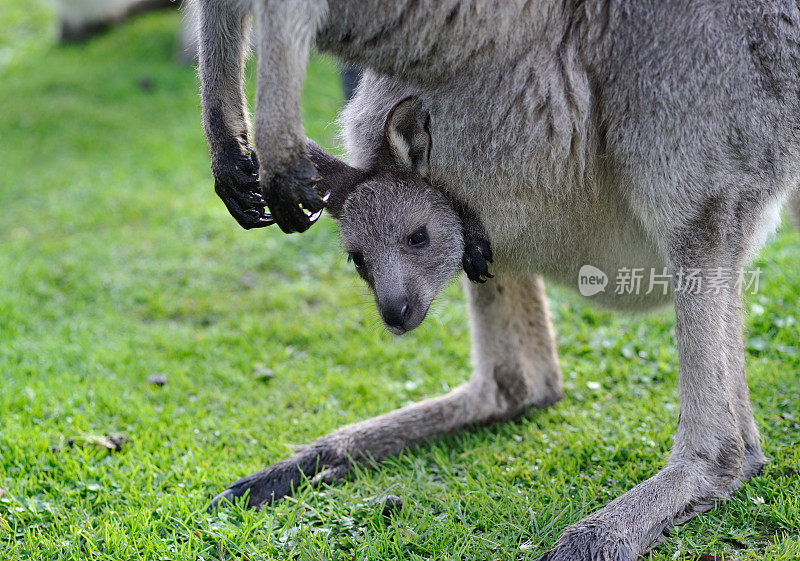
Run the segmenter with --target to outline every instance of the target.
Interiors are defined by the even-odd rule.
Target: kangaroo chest
[[[602,271],[608,283],[604,291],[592,295],[592,299],[605,306],[632,309],[654,307],[670,300],[662,291],[646,292],[651,275],[663,273],[664,259],[629,207],[623,188],[608,170],[600,169],[592,153],[594,143],[588,121],[581,121],[579,116],[558,114],[559,107],[537,110],[535,104],[492,105],[490,100],[473,98],[482,109],[470,107],[470,101],[459,109],[447,103],[447,97],[432,92],[427,102],[431,112],[432,137],[431,170],[437,182],[469,204],[479,215],[492,243],[498,272],[536,274],[578,290],[581,270]],[[645,286],[619,293],[615,289],[615,280],[629,271],[642,276]]]

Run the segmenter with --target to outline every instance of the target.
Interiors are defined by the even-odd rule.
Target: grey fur
[[[314,207],[305,141],[299,117],[299,85],[311,44],[368,69],[343,119],[346,144],[355,168],[371,169],[379,156],[385,114],[401,99],[414,94],[430,113],[430,181],[475,210],[493,245],[498,278],[490,284],[468,287],[475,369],[470,382],[449,394],[332,433],[289,460],[232,485],[219,499],[251,492],[251,504],[275,499],[290,491],[298,470],[318,472],[328,482],[348,472],[348,458],[385,457],[419,441],[474,422],[512,417],[531,405],[546,405],[561,397],[561,384],[540,276],[573,286],[581,266],[590,263],[604,270],[668,268],[677,284],[682,271],[695,268],[707,282],[720,267],[734,271],[745,265],[777,222],[778,212],[800,180],[800,105],[800,14],[796,3],[782,0],[555,0],[496,2],[488,0],[407,0],[403,1],[307,0],[292,4],[253,0],[260,34],[255,140],[265,192],[275,220],[287,231],[308,227],[296,203]],[[765,463],[750,407],[744,369],[741,298],[731,282],[715,294],[674,291],[679,357],[680,414],[671,455],[664,469],[565,532],[545,558],[552,560],[633,560],[658,541],[662,531],[727,496]],[[208,19],[203,39],[221,74],[203,73],[204,109],[215,171],[247,155],[238,66],[225,67],[226,52],[236,52],[242,41],[218,20]],[[669,297],[653,295],[625,296],[607,292],[594,299],[605,306],[641,310],[665,304]],[[227,200],[243,206],[253,187],[233,176]],[[225,108],[217,124],[208,125],[214,105]],[[255,207],[247,228],[264,218]],[[236,150],[214,154],[216,146],[236,146]]]

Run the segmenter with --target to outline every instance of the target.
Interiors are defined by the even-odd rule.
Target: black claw
[[[246,224],[242,224],[245,229],[249,229],[269,226],[275,223],[271,215],[263,210],[257,209],[250,209],[246,211],[245,210]]]
[[[489,240],[477,214],[464,202],[453,198],[453,206],[460,217],[464,242],[462,261],[463,267],[470,281],[477,283],[483,283],[488,279],[493,277],[489,272],[487,263],[493,263],[493,254]]]
[[[492,263],[493,261],[493,253],[489,244],[488,240],[484,240],[480,248],[482,254],[487,262]]]
[[[466,246],[462,262],[463,267],[470,281],[477,283],[485,283],[487,279],[494,278],[489,271],[487,261],[491,262],[486,256],[487,242],[480,239]]]
[[[316,191],[313,184],[309,185],[303,185],[300,194],[300,200],[304,208],[313,213],[321,211],[325,208],[325,202]]]
[[[214,162],[215,191],[224,203],[229,212],[244,229],[250,229],[270,226],[274,221],[264,208],[266,203],[260,191],[257,173],[257,161],[254,153],[240,154],[237,148],[231,150]]]
[[[268,205],[274,220],[284,233],[302,232],[308,229],[311,225],[307,216],[300,207],[289,187],[284,182],[284,177],[276,177],[273,181],[267,194]]]
[[[319,178],[316,167],[307,156],[303,155],[284,172],[277,174],[270,180],[265,196],[266,201],[274,220],[283,231],[287,233],[305,231],[316,222],[325,206],[326,202],[316,191],[315,186]]]
[[[316,183],[319,179],[316,169],[307,157],[303,156],[283,174],[278,174],[270,180],[266,193],[262,193],[258,177],[258,160],[249,145],[245,154],[238,152],[239,148],[230,151],[216,161],[214,166],[215,190],[231,214],[244,229],[262,228],[277,223],[285,233],[306,231],[319,219],[327,201],[318,195],[315,189]],[[267,205],[271,212],[265,211]]]
[[[465,204],[456,202],[455,207],[458,212],[462,222],[462,231],[464,239],[464,247],[462,259],[462,265],[470,281],[477,283],[483,283],[494,276],[489,273],[488,265],[493,261],[493,255],[490,244],[483,227],[476,214],[469,209]]]
[[[241,194],[242,199],[246,201],[250,205],[252,205],[251,208],[258,207],[262,208],[266,206],[266,202],[260,191],[258,181],[254,181],[249,183],[246,190],[242,191]]]

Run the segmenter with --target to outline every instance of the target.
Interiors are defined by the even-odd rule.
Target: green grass
[[[566,400],[546,410],[529,412],[520,422],[476,428],[415,449],[329,489],[309,490],[260,512],[231,509],[212,516],[203,511],[210,497],[236,478],[286,457],[294,444],[305,443],[337,427],[442,392],[466,379],[470,368],[466,316],[459,288],[452,285],[424,327],[400,339],[384,333],[369,296],[339,251],[334,223],[326,218],[304,235],[285,236],[275,229],[245,232],[234,223],[214,194],[200,125],[196,74],[173,63],[177,13],[147,15],[83,46],[54,47],[52,14],[36,1],[4,0],[0,6],[0,420],[0,557],[6,560],[135,559],[533,559],[555,541],[562,529],[657,471],[667,456],[677,416],[676,355],[671,311],[644,318],[626,318],[587,308],[563,290],[549,291],[566,385]],[[800,246],[795,233],[786,227],[762,254],[762,292],[748,301],[748,366],[754,404],[770,465],[722,507],[675,531],[650,559],[800,559]],[[341,99],[335,67],[329,60],[313,59],[303,100],[308,134],[329,146],[335,145],[332,121]],[[67,438],[123,432],[132,440],[120,453],[64,444]],[[402,496],[405,507],[391,523],[382,520],[379,498],[386,492]],[[165,387],[147,384],[148,376],[166,374]],[[252,374],[265,367],[275,372],[266,383]]]

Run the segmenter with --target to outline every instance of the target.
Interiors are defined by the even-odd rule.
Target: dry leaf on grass
[[[124,435],[118,434],[111,434],[109,435],[81,435],[62,439],[59,445],[51,446],[50,450],[54,452],[60,451],[63,447],[71,447],[75,446],[88,447],[92,446],[114,452],[118,452],[122,450],[125,444],[130,443],[130,438]]]

